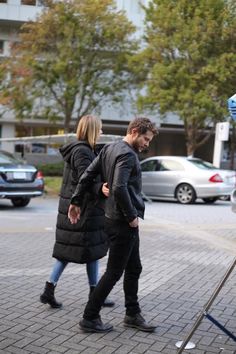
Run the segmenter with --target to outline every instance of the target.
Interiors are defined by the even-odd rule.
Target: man
[[[105,210],[105,228],[110,240],[110,249],[106,271],[98,283],[87,304],[84,313],[83,318],[80,322],[80,328],[87,332],[108,332],[113,329],[112,325],[103,323],[99,315],[103,302],[124,272],[124,281],[123,285],[125,298],[126,315],[124,319],[124,325],[128,327],[133,327],[143,331],[151,332],[155,330],[155,326],[148,324],[142,316],[140,307],[138,301],[138,282],[142,269],[139,251],[139,217],[143,218],[145,206],[141,194],[141,171],[137,153],[147,149],[153,137],[157,132],[155,125],[147,118],[136,118],[129,124],[125,138],[121,141],[105,146],[102,150],[99,155],[90,165],[82,176],[71,200],[71,204],[68,213],[68,217],[73,225],[80,219],[80,206],[83,200],[83,196],[87,189],[89,189],[96,175],[100,174],[103,181],[107,181],[109,189],[109,197],[107,198]]]

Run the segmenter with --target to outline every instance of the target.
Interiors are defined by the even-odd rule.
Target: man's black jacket
[[[105,146],[97,157],[86,170],[80,179],[74,194],[73,195],[70,203],[79,206],[82,204],[84,194],[91,186],[96,176],[100,174],[103,181],[108,182],[109,192],[109,196],[106,202],[105,213],[107,217],[116,220],[125,220],[129,222],[133,220],[137,217],[143,218],[145,206],[142,198],[141,191],[142,187],[141,180],[141,170],[139,161],[137,155],[132,147],[124,141],[120,141]]]

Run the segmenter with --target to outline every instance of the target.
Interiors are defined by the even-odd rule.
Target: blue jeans
[[[96,286],[96,285],[98,281],[98,267],[99,263],[97,259],[96,261],[91,262],[86,264],[86,268],[87,272],[88,280],[90,286]],[[68,263],[69,262],[63,261],[61,261],[56,259],[56,260],[53,267],[52,272],[49,279],[49,282],[53,283],[55,285],[58,281],[61,275],[66,267]]]

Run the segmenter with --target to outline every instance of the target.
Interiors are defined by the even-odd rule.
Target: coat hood
[[[68,163],[70,162],[70,159],[72,154],[76,148],[80,145],[85,145],[89,147],[91,146],[86,142],[84,141],[77,141],[75,142],[71,142],[66,144],[59,148],[59,150],[62,156],[64,161]]]

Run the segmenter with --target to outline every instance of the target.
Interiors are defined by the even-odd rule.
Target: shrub
[[[45,182],[45,193],[52,196],[58,196],[61,188],[62,178],[57,176],[52,177],[50,176],[51,177],[46,177],[44,178]]]
[[[37,169],[41,171],[42,171],[43,175],[46,176],[62,176],[63,174],[64,162],[62,161],[58,163],[39,164],[37,164]]]

